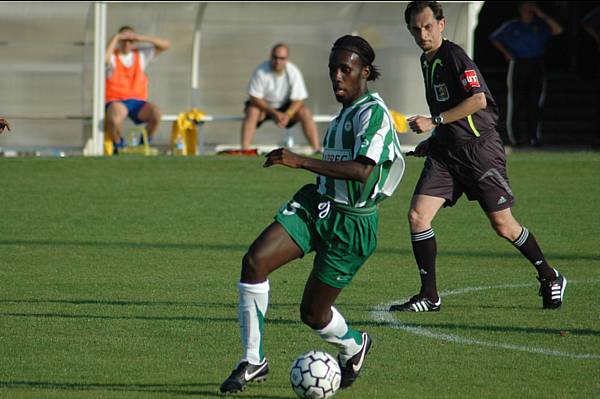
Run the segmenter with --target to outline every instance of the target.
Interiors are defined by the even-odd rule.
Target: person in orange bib
[[[131,26],[123,26],[110,40],[106,50],[106,56],[105,133],[111,136],[113,140],[114,153],[118,153],[118,149],[123,147],[125,142],[121,135],[125,118],[129,117],[135,124],[145,123],[148,136],[148,141],[152,141],[161,119],[160,109],[154,104],[147,102],[148,94],[148,79],[144,71],[148,64],[172,45],[165,39],[137,34]],[[146,42],[152,45],[147,47],[136,47],[137,42]]]

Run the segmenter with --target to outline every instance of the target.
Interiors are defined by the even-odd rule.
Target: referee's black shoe
[[[567,280],[565,276],[561,275],[558,271],[554,270],[556,274],[556,278],[553,280],[537,277],[540,283],[540,287],[538,295],[542,297],[544,309],[557,309],[562,305],[565,289],[567,284]]]
[[[424,312],[439,311],[441,307],[441,298],[438,298],[438,302],[433,302],[428,298],[417,294],[411,298],[411,299],[404,303],[390,306],[389,311],[414,312]]]
[[[257,365],[253,365],[246,361],[240,362],[236,368],[232,372],[230,376],[224,381],[220,387],[221,393],[236,393],[244,390],[249,382],[260,382],[265,381],[269,372],[267,359],[265,358],[261,364]]]

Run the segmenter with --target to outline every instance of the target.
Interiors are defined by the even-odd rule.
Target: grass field
[[[192,158],[0,158],[0,398],[212,398],[241,355],[236,307],[240,261],[247,247],[300,185],[314,180],[312,173],[278,167],[263,169],[261,158],[211,157]],[[513,214],[534,233],[551,264],[568,276],[566,302],[559,311],[542,310],[534,268],[508,243],[497,237],[477,205],[463,198],[455,208],[442,210],[434,224],[438,240],[438,286],[444,294],[442,312],[427,314],[388,314],[379,310],[386,304],[407,298],[417,292],[419,279],[412,255],[406,218],[410,198],[423,159],[407,159],[407,172],[396,195],[382,204],[378,249],[338,300],[338,308],[354,328],[367,329],[375,341],[361,377],[350,389],[337,393],[336,398],[600,398],[600,214],[596,200],[600,197],[600,153],[518,152],[509,157],[509,176],[518,200]],[[271,274],[270,308],[267,316],[265,349],[271,365],[270,379],[237,395],[242,398],[293,398],[287,375],[295,355],[314,348],[336,352],[299,321],[299,299],[314,256],[310,255]]]

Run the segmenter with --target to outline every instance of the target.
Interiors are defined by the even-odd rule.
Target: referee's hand
[[[435,125],[433,123],[432,118],[420,115],[416,115],[406,119],[412,131],[418,134],[424,133],[434,129]]]
[[[424,141],[423,141],[417,145],[414,151],[410,151],[405,154],[408,156],[423,157],[428,155],[429,151],[429,139],[428,139]]]

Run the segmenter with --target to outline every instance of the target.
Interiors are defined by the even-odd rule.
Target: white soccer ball
[[[333,356],[325,352],[316,350],[312,350],[297,357],[292,364],[290,371],[290,379],[292,387],[295,393],[301,398],[319,399],[332,397],[340,387],[341,377],[341,371],[337,361]]]

